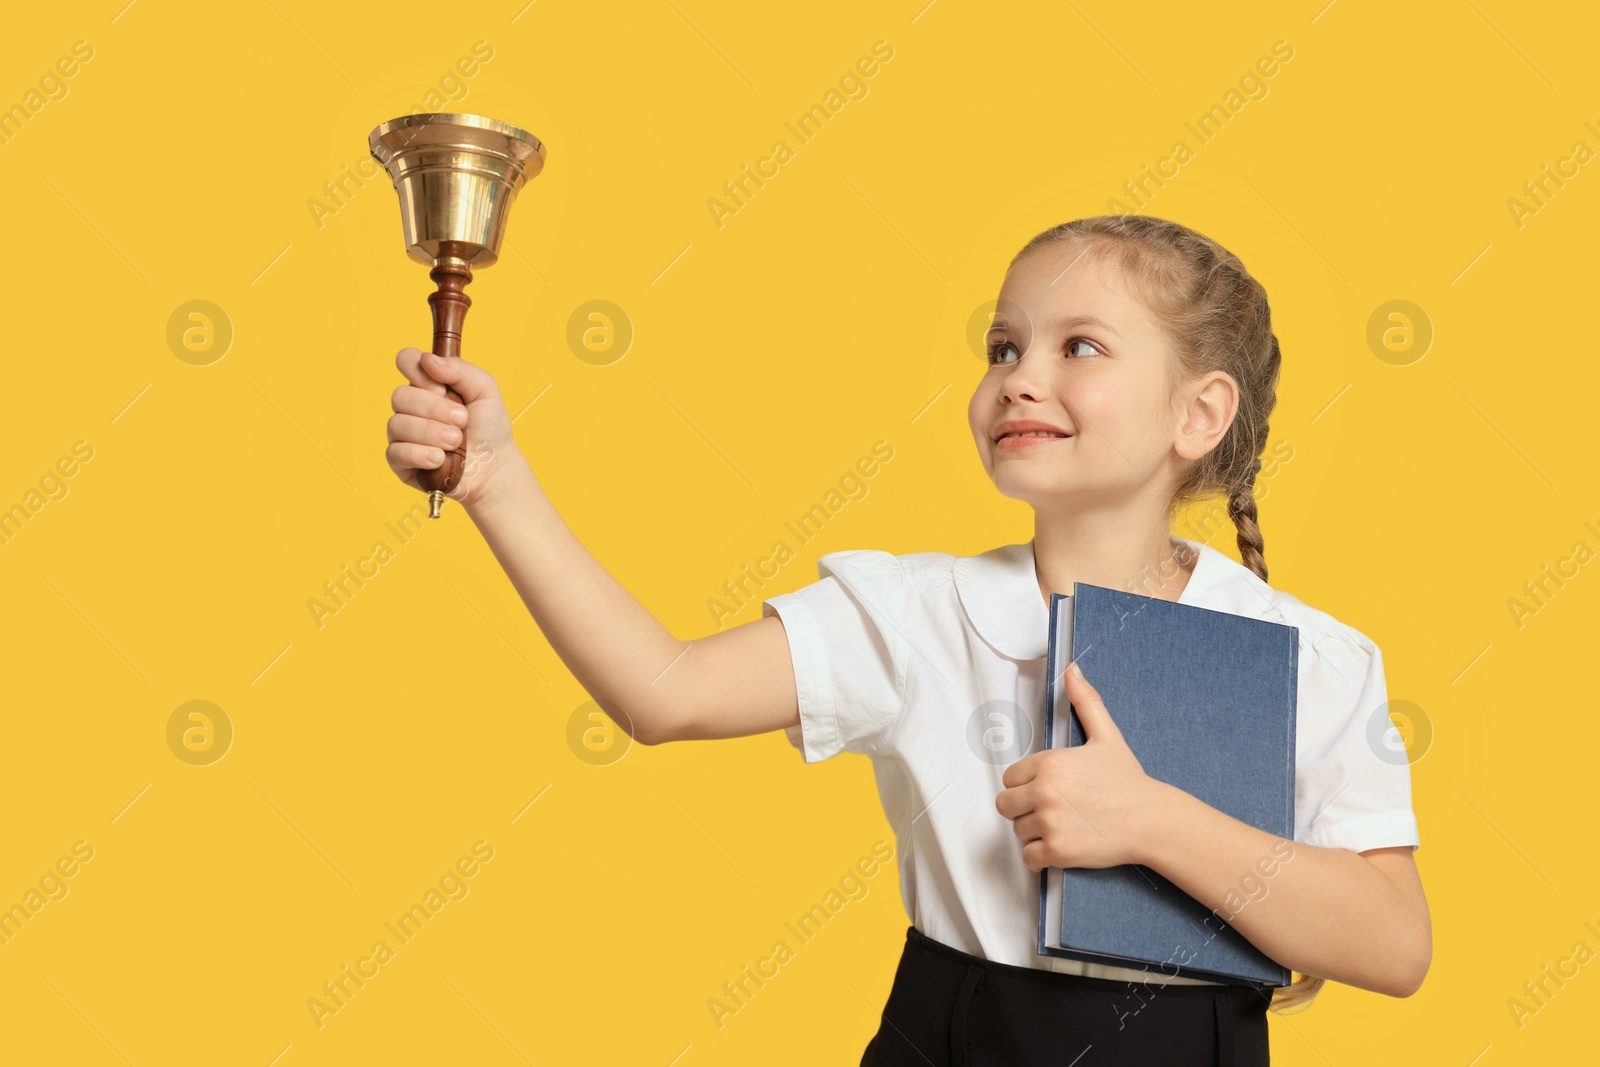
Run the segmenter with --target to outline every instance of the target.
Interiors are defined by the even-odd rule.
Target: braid
[[[1227,500],[1229,516],[1237,527],[1237,539],[1242,561],[1264,582],[1269,579],[1263,551],[1263,537],[1258,521],[1257,504],[1253,492],[1253,481],[1262,464],[1258,458],[1253,461],[1246,486],[1229,492]]]
[[[1240,450],[1252,457],[1249,467],[1237,484],[1228,490],[1227,507],[1229,516],[1235,524],[1241,559],[1264,583],[1269,579],[1264,557],[1264,544],[1253,486],[1262,465],[1260,457],[1265,448],[1268,432],[1268,419],[1276,401],[1276,385],[1281,369],[1281,352],[1277,336],[1270,331],[1270,319],[1267,329],[1266,356],[1257,379],[1257,394],[1245,408],[1248,419],[1243,427],[1246,435],[1236,440]],[[1267,313],[1264,295],[1261,301],[1263,318]],[[1260,383],[1265,378],[1264,389]]]

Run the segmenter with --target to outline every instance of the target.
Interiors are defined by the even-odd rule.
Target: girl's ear
[[[1224,371],[1213,371],[1190,385],[1182,392],[1185,399],[1174,447],[1184,459],[1197,460],[1209,453],[1224,437],[1231,425],[1238,408],[1239,392],[1234,379]]]

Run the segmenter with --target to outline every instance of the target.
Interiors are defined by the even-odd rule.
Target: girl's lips
[[[1007,451],[1018,451],[1060,442],[1071,439],[1070,435],[1064,437],[1036,436],[1012,436],[1002,437],[997,443],[997,449]]]

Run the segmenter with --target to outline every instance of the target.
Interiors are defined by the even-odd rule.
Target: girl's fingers
[[[1040,818],[1036,812],[1032,812],[1013,821],[1013,833],[1025,844],[1034,840],[1039,840],[1044,836]]]
[[[395,388],[390,401],[394,414],[386,425],[388,441],[385,460],[403,483],[419,490],[416,471],[442,468],[448,453],[461,448],[470,416],[466,405],[450,398],[443,378],[454,384],[465,400],[497,395],[493,379],[483,370],[454,358],[454,365],[436,377],[427,370],[431,354],[410,346],[397,352],[396,365],[408,383]]]
[[[426,353],[421,357],[423,372],[431,377],[449,383],[468,405],[480,399],[498,396],[497,386],[492,376],[485,370],[459,357],[441,357],[431,353]]]
[[[391,442],[386,451],[386,459],[393,471],[415,487],[414,475],[408,477],[407,473],[415,468],[432,469],[442,466],[444,459],[444,450],[427,445],[402,441]]]
[[[406,414],[463,428],[468,422],[468,412],[466,407],[450,399],[442,393],[437,394],[411,385],[400,385],[394,391],[391,398],[391,407],[398,414]]]
[[[387,433],[389,442],[407,442],[453,449],[463,441],[462,430],[458,427],[408,414],[396,414],[391,417],[387,424]]]
[[[400,349],[396,357],[396,366],[411,385],[418,388],[442,396],[446,394],[446,387],[428,374],[422,367],[423,352],[413,346]]]

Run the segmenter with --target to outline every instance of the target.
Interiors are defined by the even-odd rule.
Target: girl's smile
[[[1068,439],[1073,435],[1064,428],[1051,423],[1030,419],[1010,419],[1000,424],[994,434],[998,449],[1011,451],[1029,449],[1033,444]]]
[[[1061,443],[1071,439],[1067,436],[1053,436],[1032,433],[1023,435],[1013,435],[1001,438],[997,443],[997,449],[1002,452],[1027,452],[1046,445]]]

